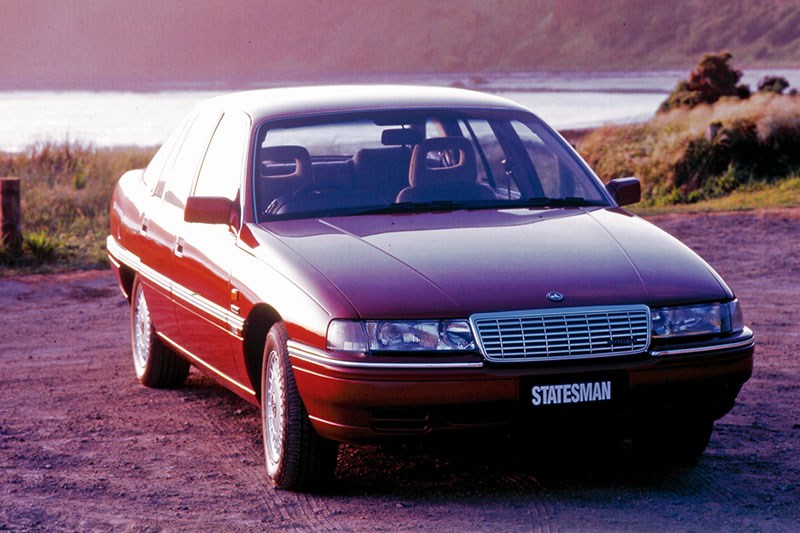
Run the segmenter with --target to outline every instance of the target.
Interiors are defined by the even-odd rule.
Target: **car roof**
[[[406,85],[334,85],[330,86],[313,86],[256,90],[227,94],[202,101],[197,107],[214,107],[227,112],[238,110],[247,113],[256,122],[270,118],[338,112],[384,109],[460,108],[504,109],[530,112],[525,107],[504,98],[467,89]]]

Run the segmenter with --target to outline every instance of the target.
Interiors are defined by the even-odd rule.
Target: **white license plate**
[[[529,396],[531,405],[535,407],[578,404],[591,404],[603,402],[608,402],[612,400],[613,389],[611,380],[599,380],[597,381],[584,381],[560,384],[534,384],[530,387]]]

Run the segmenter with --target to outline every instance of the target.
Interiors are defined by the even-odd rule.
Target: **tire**
[[[285,326],[279,322],[271,328],[266,338],[261,377],[261,404],[263,439],[267,474],[272,484],[277,488],[295,491],[320,488],[332,480],[338,453],[338,443],[320,437],[312,427],[306,410],[298,393],[293,371],[288,357],[287,342],[288,337]]]
[[[636,449],[650,460],[680,465],[692,465],[703,454],[709,443],[713,428],[713,419],[705,417],[673,417],[646,426],[634,437],[633,442]]]
[[[137,276],[134,282],[132,294],[131,317],[131,334],[133,359],[136,375],[141,384],[153,388],[173,388],[180,387],[185,381],[188,375],[190,366],[188,362],[166,347],[157,335],[152,322],[142,283]]]

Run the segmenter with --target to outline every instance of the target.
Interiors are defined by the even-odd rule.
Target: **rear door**
[[[175,304],[176,295],[182,294],[176,275],[175,255],[181,253],[181,246],[178,237],[183,221],[183,210],[212,132],[220,119],[220,113],[207,112],[197,114],[192,120],[179,147],[165,167],[155,190],[156,194],[143,222],[142,232],[146,233],[151,245],[151,252],[147,258],[142,258],[143,262],[158,271],[158,275],[155,279],[154,290],[158,292],[158,316],[155,324],[160,333],[173,343],[181,344],[181,337],[177,320]]]
[[[172,298],[172,261],[174,238],[169,231],[170,207],[166,206],[162,197],[166,178],[169,174],[181,145],[196,116],[191,115],[176,129],[158,151],[143,174],[144,185],[151,193],[142,204],[138,219],[130,221],[130,225],[135,226],[135,232],[126,238],[126,247],[141,260],[140,275],[154,326],[161,334],[174,339],[179,336]]]

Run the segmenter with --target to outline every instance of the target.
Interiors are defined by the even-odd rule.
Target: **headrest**
[[[461,183],[474,183],[477,179],[477,169],[474,149],[471,142],[463,137],[438,137],[424,140],[413,148],[409,170],[409,183],[411,187],[460,184]],[[428,167],[427,155],[431,152],[444,152],[448,151],[456,158],[456,162],[450,167]]]
[[[412,145],[419,144],[422,140],[422,136],[419,130],[402,128],[403,129],[388,129],[382,131],[381,142],[384,146],[391,146]]]
[[[293,172],[277,175],[269,172],[261,173],[273,178],[287,178],[311,175],[312,170],[310,154],[305,147],[292,145],[266,147],[261,149],[261,155],[262,167],[275,167],[285,171],[288,163]]]
[[[404,167],[407,163],[409,155],[409,150],[400,146],[395,147],[379,148],[363,148],[356,151],[353,157],[353,161],[356,167],[368,167],[373,171],[375,166],[383,167],[389,165],[395,165],[402,163]]]

